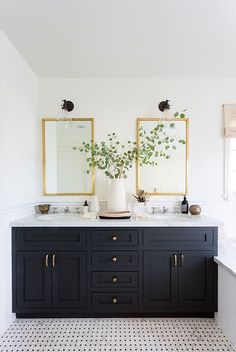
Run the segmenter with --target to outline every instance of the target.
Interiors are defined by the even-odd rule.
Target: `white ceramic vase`
[[[111,179],[110,184],[108,198],[108,211],[125,211],[126,209],[126,196],[125,192],[124,183],[123,179]]]

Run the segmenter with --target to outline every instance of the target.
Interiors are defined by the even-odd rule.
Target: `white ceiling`
[[[0,0],[0,27],[7,35],[39,76],[70,77],[226,77],[236,77],[236,0]]]

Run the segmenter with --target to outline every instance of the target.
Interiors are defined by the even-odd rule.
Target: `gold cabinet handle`
[[[113,304],[119,303],[118,302],[117,298],[114,297],[112,301]]]
[[[52,267],[55,268],[56,266],[56,256],[57,255],[53,254],[52,259]]]
[[[114,276],[112,279],[112,282],[115,283],[119,280],[116,279],[118,278]]]
[[[113,263],[114,262],[116,262],[118,258],[115,256],[112,258]]]
[[[118,237],[115,235],[113,235],[112,240],[115,241],[116,241]]]
[[[178,265],[178,261],[177,254],[175,254],[173,255],[174,263],[174,267],[177,267]]]
[[[184,256],[182,253],[180,256],[180,266],[183,267],[184,263]]]
[[[45,267],[48,268],[49,262],[49,257],[48,253],[45,257]]]

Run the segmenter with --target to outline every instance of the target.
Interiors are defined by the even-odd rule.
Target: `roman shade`
[[[224,132],[226,137],[236,137],[236,104],[225,104],[223,105],[224,117]]]

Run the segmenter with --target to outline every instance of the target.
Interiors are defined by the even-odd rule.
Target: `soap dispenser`
[[[184,214],[188,214],[189,209],[189,205],[187,199],[186,200],[186,195],[185,195],[183,200],[181,204],[181,213]]]
[[[83,214],[87,213],[89,208],[89,204],[88,203],[86,199],[83,205]]]

